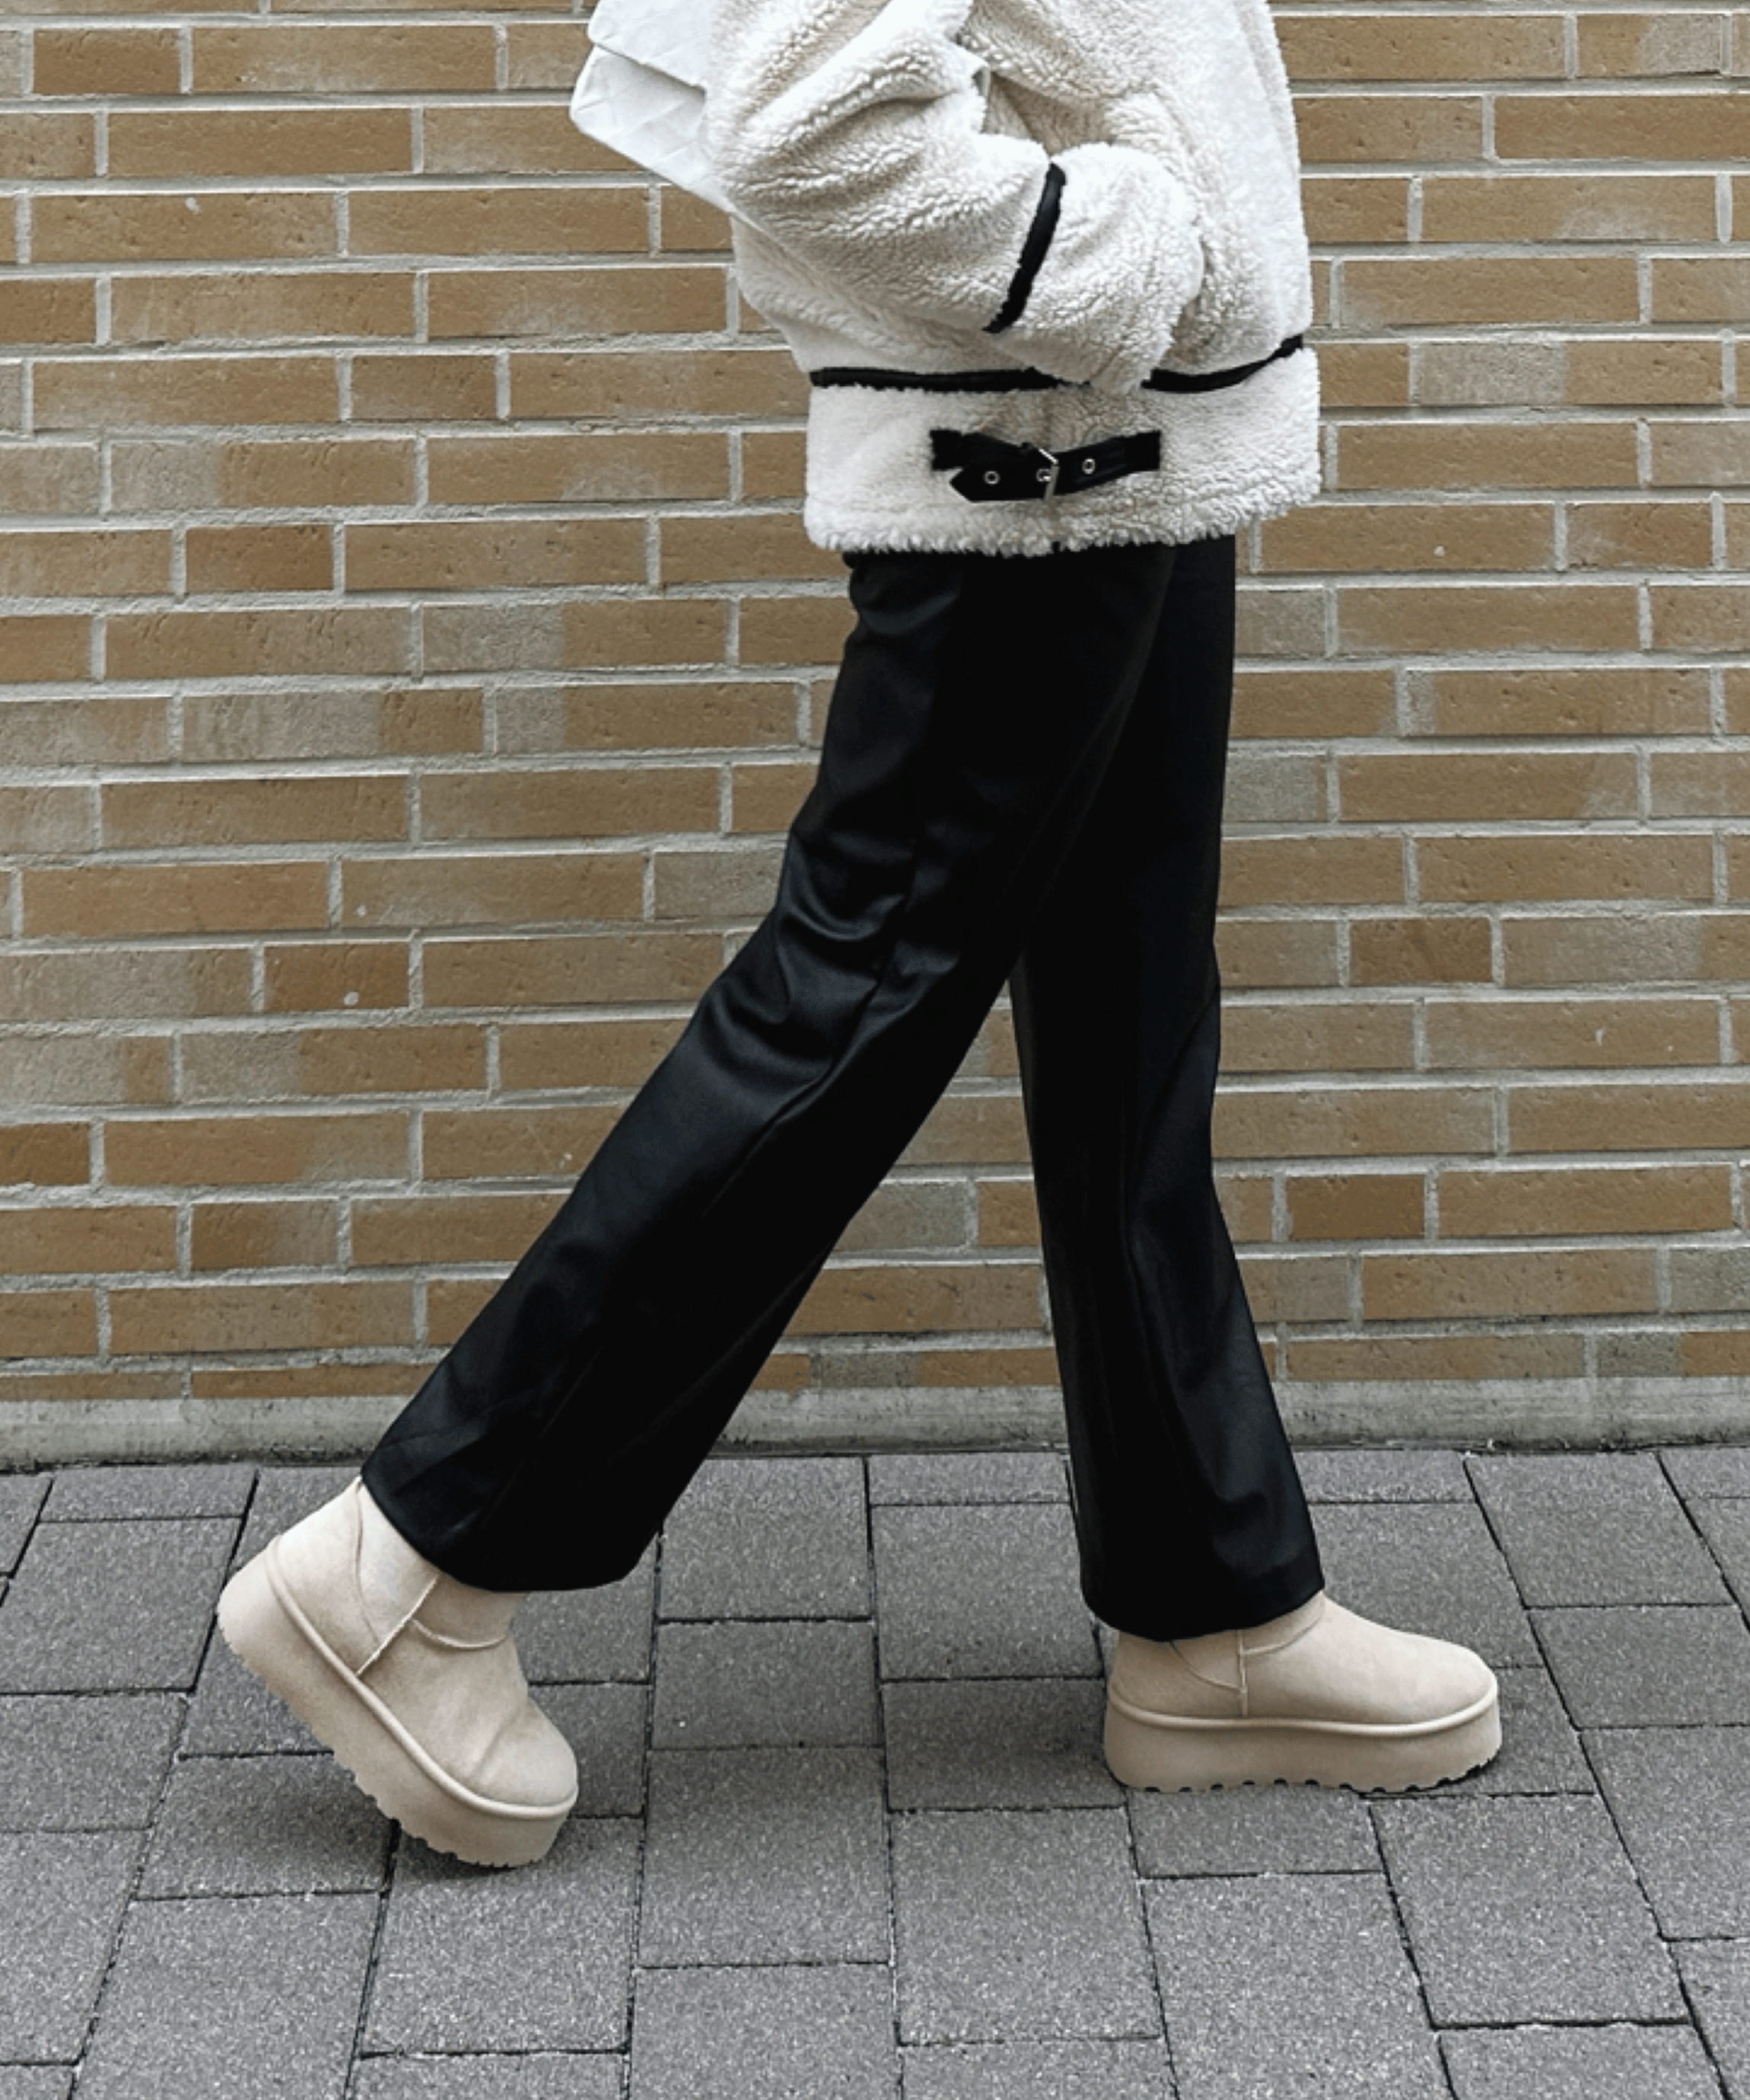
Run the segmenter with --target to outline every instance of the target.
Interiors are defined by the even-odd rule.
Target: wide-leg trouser
[[[1312,1532],[1212,1185],[1209,1127],[1220,1034],[1213,941],[1233,646],[1233,542],[1117,546],[1024,558],[946,553],[848,555],[854,611],[813,787],[791,831],[773,910],[704,995],[681,1038],[624,1112],[553,1220],[384,1436],[364,1476],[390,1520],[431,1560],[461,1581],[501,1590],[594,1586],[628,1572],[712,1445],[852,1215],[892,1165],[957,1068],[1005,979],[1011,979],[1066,1408],[1084,1594],[1109,1624],[1158,1639],[1259,1623],[1304,1602],[1322,1582]]]

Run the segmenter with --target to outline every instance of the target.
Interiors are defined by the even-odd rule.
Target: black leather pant
[[[1220,1033],[1213,942],[1233,643],[1233,542],[1226,539],[1189,546],[1119,545],[1032,558],[886,553],[847,556],[854,610],[815,784],[792,827],[773,910],[704,995],[681,1039],[624,1113],[560,1211],[381,1440],[364,1476],[388,1517],[428,1558],[461,1581],[498,1590],[579,1587],[615,1580],[631,1568],[721,1432],[850,1218],[897,1157],[958,1067],[1005,980],[1011,982],[1067,1418],[1085,1595],[1109,1624],[1158,1639],[1259,1623],[1303,1603],[1321,1584],[1316,1547],[1212,1185],[1209,1128]]]

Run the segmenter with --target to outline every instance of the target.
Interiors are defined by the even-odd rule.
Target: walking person
[[[1004,982],[1011,986],[1065,1402],[1084,1596],[1119,1635],[1109,1692],[1107,1758],[1125,1784],[1170,1788],[1285,1780],[1392,1789],[1431,1785],[1485,1762],[1500,1742],[1496,1680],[1467,1649],[1369,1624],[1325,1596],[1316,1545],[1213,1187],[1210,1127],[1220,1035],[1214,932],[1234,639],[1235,534],[1316,491],[1318,398],[1292,111],[1264,0],[717,0],[706,138],[714,173],[734,207],[738,276],[811,379],[804,528],[845,559],[853,611],[813,786],[790,833],[774,904],[515,1270],[383,1436],[355,1481],[239,1572],[219,1604],[225,1638],[408,1829],[464,1859],[505,1865],[540,1857],[576,1798],[572,1753],[527,1696],[511,1625],[527,1592],[610,1583],[629,1572],[716,1440],[836,1242],[949,1082]]]

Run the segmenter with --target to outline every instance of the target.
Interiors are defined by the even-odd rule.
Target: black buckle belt
[[[935,428],[931,432],[933,468],[956,470],[950,485],[972,502],[1040,499],[1099,486],[1139,471],[1159,469],[1162,443],[1159,430],[1106,439],[1055,452],[1038,444],[1007,442],[985,433]]]

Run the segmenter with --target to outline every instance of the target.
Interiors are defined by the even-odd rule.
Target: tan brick
[[[787,350],[710,348],[679,351],[656,350],[633,353],[612,350],[513,351],[510,355],[510,412],[516,417],[600,417],[610,418],[700,416],[769,417],[806,412],[809,387]]]
[[[840,596],[828,598],[750,598],[742,601],[740,653],[743,663],[799,664],[837,664],[856,620],[853,611]]]
[[[110,1122],[104,1133],[104,1165],[108,1181],[121,1187],[282,1186],[403,1177],[408,1168],[408,1119],[403,1112],[372,1111],[188,1115]]]
[[[0,1370],[0,1396],[7,1400],[103,1401],[182,1397],[183,1378],[177,1370],[132,1370],[119,1373],[100,1370],[88,1364],[67,1372]]]
[[[1267,1174],[1254,1175],[1229,1173],[1217,1176],[1218,1198],[1231,1237],[1236,1243],[1262,1244],[1274,1239],[1274,1178]]]
[[[1266,571],[1325,572],[1547,569],[1554,565],[1554,511],[1548,504],[1349,503],[1312,504],[1264,525],[1261,566]]]
[[[0,514],[16,521],[30,515],[64,516],[95,513],[99,505],[100,460],[95,444],[33,442],[25,444],[0,444]]]
[[[1718,345],[1692,339],[1649,337],[1633,339],[1607,338],[1537,340],[1471,338],[1420,344],[1414,353],[1414,395],[1419,404],[1432,407],[1663,406],[1717,403],[1722,399],[1722,366]]]
[[[414,667],[410,616],[400,608],[320,607],[112,614],[108,622],[107,663],[111,677],[133,679],[262,676],[405,674]]]
[[[418,1381],[417,1374],[403,1360],[382,1365],[303,1362],[289,1370],[278,1365],[266,1370],[227,1366],[214,1369],[195,1364],[188,1373],[190,1390],[196,1398],[225,1400],[284,1399],[289,1384],[293,1383],[299,1396],[404,1396]]]
[[[85,1123],[52,1122],[0,1124],[0,1185],[84,1186],[89,1177],[89,1132]]]
[[[73,852],[88,848],[95,842],[90,791],[83,785],[0,787],[0,836],[12,854]]]
[[[1039,1316],[1040,1273],[1033,1264],[893,1264],[847,1265],[827,1270],[817,1281],[786,1331],[793,1335],[859,1333],[914,1333],[991,1330],[1036,1326]]]
[[[977,1389],[1032,1385],[1054,1385],[1058,1382],[1056,1357],[1049,1347],[953,1348],[918,1350],[914,1358],[915,1382],[919,1387]]]
[[[1655,322],[1700,323],[1750,319],[1750,258],[1729,254],[1691,258],[1655,256],[1650,262],[1650,318]]]
[[[412,856],[342,862],[342,914],[346,927],[420,927],[637,920],[642,913],[643,857],[633,854],[540,854],[451,855],[424,851]]]
[[[1404,863],[1403,843],[1393,838],[1310,836],[1303,837],[1239,837],[1228,840],[1223,858],[1222,899],[1224,907],[1289,903],[1301,905],[1343,902],[1397,904],[1404,900]]]
[[[777,832],[787,830],[813,782],[818,768],[812,764],[766,764],[734,765],[731,774],[732,830],[736,832]]]
[[[1750,501],[1740,500],[1725,503],[1726,566],[1735,570],[1750,570]],[[1739,699],[1750,698],[1750,673],[1741,668],[1727,674],[1732,683],[1730,697]]]
[[[515,90],[570,89],[587,55],[588,45],[586,29],[582,23],[548,23],[513,21],[505,28],[507,86]]]
[[[1236,610],[1236,646],[1241,658],[1303,657],[1323,655],[1325,646],[1325,602],[1322,589],[1249,586],[1241,585]]]
[[[1019,1093],[950,1093],[938,1101],[901,1157],[904,1165],[1025,1165],[1029,1159],[1024,1114]]]
[[[430,443],[430,499],[434,503],[475,507],[505,503],[647,501],[665,498],[726,497],[730,490],[726,443],[722,434],[660,431],[633,435],[437,436]]]
[[[1040,1243],[1039,1211],[1033,1180],[981,1180],[976,1185],[976,1238],[978,1245],[990,1246],[1038,1246]]]
[[[558,268],[537,267],[431,271],[430,277],[429,333],[433,341],[467,338],[615,336],[718,331],[725,323],[726,273],[723,266],[663,267],[584,264]]]
[[[1735,1150],[1750,1142],[1750,1074],[1690,1078],[1679,1086],[1667,1082],[1594,1081],[1576,1085],[1513,1087],[1506,1093],[1510,1145],[1514,1153],[1642,1151],[1664,1154],[1682,1149]]]
[[[5,302],[0,305],[0,342],[19,345],[89,343],[96,340],[95,289],[90,282],[79,279],[25,278],[8,283]]]
[[[337,413],[337,383],[331,357],[292,355],[279,356],[153,356],[37,361],[33,399],[38,427],[79,431],[125,426],[248,423],[328,423]]]
[[[181,65],[175,29],[38,27],[33,38],[32,90],[37,97],[84,96],[108,100],[131,96],[174,95],[180,90]]]
[[[196,1273],[224,1270],[331,1266],[337,1258],[337,1211],[333,1202],[293,1200],[197,1202],[192,1208],[191,1267]]]
[[[414,165],[412,112],[391,107],[277,108],[267,106],[240,109],[193,108],[113,112],[108,120],[110,174],[123,179],[160,177],[183,183],[209,176],[331,178],[351,174],[410,172]],[[90,172],[88,164],[64,172],[75,174]]]
[[[322,862],[283,863],[117,865],[25,871],[22,879],[22,927],[29,936],[68,935],[84,938],[165,933],[228,932],[324,926],[328,920],[326,870]]]
[[[1324,1088],[1252,1087],[1227,1090],[1217,1097],[1215,1152],[1225,1158],[1390,1156],[1493,1151],[1493,1095],[1483,1087],[1416,1085]]]
[[[1505,93],[1497,98],[1495,112],[1495,149],[1503,159],[1666,161],[1721,161],[1729,165],[1742,157],[1744,106],[1742,95],[1649,92],[1640,89],[1630,94],[1588,93],[1576,94]]]
[[[1408,237],[1409,182],[1404,176],[1327,175],[1310,176],[1303,184],[1303,203],[1309,236],[1315,244],[1369,245],[1400,242]]]
[[[721,939],[712,934],[617,933],[611,934],[434,939],[425,945],[425,995],[431,1007],[492,1007],[690,1001],[701,993],[722,963]]]
[[[1707,506],[1699,502],[1642,501],[1633,503],[1578,503],[1568,505],[1566,536],[1567,564],[1574,569],[1688,569],[1708,567],[1712,559],[1713,521]]]
[[[1563,898],[1712,898],[1712,847],[1707,838],[1594,832],[1591,834],[1427,837],[1416,846],[1421,894],[1426,900],[1470,902]]]
[[[159,845],[171,840],[190,845],[275,844],[302,840],[399,839],[406,835],[406,783],[399,775],[318,774],[301,778],[218,779],[107,783],[103,790],[103,824],[105,845],[117,847]]]
[[[359,507],[412,502],[417,457],[412,439],[348,439],[325,434],[320,437],[282,440],[232,442],[172,439],[118,442],[112,447],[113,499],[119,511],[299,507],[349,511]]]
[[[716,827],[719,776],[716,768],[688,765],[619,767],[500,768],[491,772],[432,774],[422,783],[421,805],[422,836],[428,839],[575,838],[683,831],[714,831]]]
[[[1327,1321],[1344,1319],[1349,1312],[1351,1298],[1350,1263],[1347,1257],[1267,1255],[1242,1251],[1239,1264],[1246,1297],[1258,1321],[1266,1326],[1289,1321]]]
[[[1658,649],[1690,654],[1728,652],[1741,659],[1750,643],[1750,580],[1731,583],[1654,584],[1649,592],[1653,646]],[[1746,479],[1750,481],[1750,452],[1746,454]]]
[[[1517,1250],[1510,1253],[1428,1252],[1364,1255],[1361,1263],[1362,1316],[1368,1320],[1480,1319],[1644,1312],[1657,1308],[1657,1286],[1651,1249]]]
[[[1454,94],[1412,97],[1332,94],[1298,97],[1296,108],[1301,152],[1308,167],[1404,162],[1414,167],[1480,161],[1483,157],[1484,101],[1479,95]]]
[[[1351,259],[1343,266],[1340,316],[1347,328],[1361,329],[1433,324],[1633,321],[1640,316],[1636,262],[1628,256],[1422,256]]]
[[[1677,421],[1656,420],[1650,426],[1651,458],[1650,481],[1653,486],[1690,486],[1704,489],[1750,485],[1750,428],[1739,421]]]
[[[15,598],[104,596],[112,593],[161,594],[170,587],[170,536],[166,531],[88,529],[0,532],[0,593]]]
[[[333,583],[333,534],[326,525],[190,527],[186,537],[187,589],[192,593],[328,589]]]
[[[1319,350],[1321,398],[1325,408],[1400,407],[1409,402],[1409,346],[1403,342],[1321,342]]]
[[[1390,670],[1364,667],[1276,668],[1249,664],[1240,668],[1236,677],[1232,733],[1236,739],[1376,736],[1388,733],[1395,723],[1395,681]]]
[[[592,685],[500,693],[497,707],[499,749],[506,752],[742,749],[795,743],[796,708],[793,687],[785,682],[692,681]]]
[[[496,415],[496,378],[490,357],[472,353],[366,352],[353,360],[350,391],[350,420],[355,422],[390,421],[491,421]]]
[[[663,583],[830,577],[841,584],[846,571],[837,552],[817,547],[804,534],[800,516],[792,510],[770,514],[738,514],[734,517],[670,516],[660,520],[660,579]],[[744,601],[744,621],[756,602]]]
[[[1355,1174],[1319,1176],[1290,1176],[1286,1181],[1290,1238],[1310,1241],[1422,1238],[1424,1233],[1424,1181],[1421,1176]]]
[[[619,1110],[607,1106],[566,1106],[426,1110],[423,1117],[422,1164],[425,1179],[439,1181],[572,1177],[580,1173],[615,1119]]]
[[[7,1356],[15,1357],[74,1357],[95,1354],[98,1345],[95,1293],[88,1289],[0,1290],[0,1323],[3,1323]]]
[[[544,187],[526,183],[471,188],[429,183],[417,188],[360,190],[352,198],[349,219],[349,253],[360,256],[389,254],[412,256],[644,254],[649,248],[647,206],[643,187]]]
[[[496,101],[434,104],[422,112],[425,170],[439,174],[537,174],[597,170],[618,163],[618,157],[571,126],[565,102]]]
[[[1613,911],[1604,915],[1540,917],[1503,915],[1504,981],[1513,986],[1680,983],[1730,973],[1736,959],[1729,954],[1714,960],[1727,968],[1704,971],[1703,931],[1724,923],[1669,909],[1640,913]],[[1742,944],[1750,954],[1750,938]]]
[[[1454,915],[1355,919],[1350,925],[1351,979],[1355,985],[1488,982],[1492,976],[1491,930],[1487,919]]]
[[[1342,1002],[1245,1000],[1229,1003],[1223,1017],[1222,1063],[1226,1070],[1235,1072],[1382,1070],[1406,1068],[1414,1061],[1413,1013],[1405,1004],[1348,999]]]
[[[27,1209],[0,1209],[0,1273],[7,1275],[121,1273],[174,1268],[176,1264],[176,1214],[173,1208],[125,1205],[74,1207],[37,1205]]]
[[[1337,765],[1339,803],[1343,818],[1351,822],[1498,821],[1558,819],[1634,815],[1638,807],[1638,766],[1631,752],[1378,752],[1339,757]]]
[[[205,946],[186,948],[44,950],[0,955],[0,1019],[50,1021],[173,1017],[245,1012],[249,1008],[250,964],[246,950]]]
[[[335,96],[355,94],[463,93],[491,89],[496,85],[493,31],[489,24],[344,24],[330,21],[320,24],[197,24],[192,31],[192,86],[196,94],[223,95],[253,92]]]
[[[1232,990],[1332,985],[1338,982],[1336,920],[1303,919],[1251,919],[1223,916],[1217,929],[1217,945],[1223,980]]]
[[[1433,174],[1422,185],[1422,238],[1435,242],[1711,241],[1717,236],[1714,184],[1707,176],[1605,174],[1589,170],[1584,176]]]
[[[1577,1376],[1585,1370],[1585,1338],[1580,1332],[1541,1331],[1530,1334],[1490,1335],[1445,1331],[1435,1336],[1418,1337],[1378,1332],[1356,1338],[1292,1336],[1288,1343],[1287,1374],[1295,1380],[1400,1382],[1463,1379],[1488,1381]]]
[[[1706,673],[1650,664],[1631,668],[1589,667],[1584,668],[1522,667],[1417,673],[1415,685],[1417,723],[1432,735],[1458,736],[1541,736],[1695,734],[1706,730],[1710,716]]]
[[[486,1074],[486,1039],[478,1026],[461,1024],[391,1025],[373,1021],[289,1031],[184,1035],[182,1048],[182,1098],[191,1102],[237,1101],[474,1091],[483,1088]]]
[[[145,1105],[167,1102],[172,1092],[170,1039],[165,1035],[116,1035],[86,1031],[71,1039],[64,1032],[26,1033],[9,1030],[0,1070],[0,1100],[12,1106],[36,1105],[63,1108],[103,1104]]]
[[[658,191],[660,213],[659,247],[663,253],[728,252],[733,249],[730,219],[716,206],[685,190],[664,185]]]
[[[405,1343],[413,1339],[412,1286],[408,1282],[386,1281],[172,1285],[113,1289],[109,1295],[112,1349],[119,1356],[241,1350],[368,1348]]]
[[[1655,816],[1740,815],[1750,811],[1750,752],[1713,750],[1706,752],[1655,752],[1650,756],[1650,811]],[[1727,840],[1728,854],[1735,871],[1732,893],[1742,893],[1746,867],[1743,853],[1747,842],[1739,837]]]
[[[1440,1173],[1436,1189],[1442,1236],[1457,1238],[1507,1238],[1708,1232],[1729,1229],[1733,1223],[1730,1176],[1724,1167],[1663,1167],[1602,1168],[1452,1170]]]
[[[1684,1375],[1695,1377],[1741,1377],[1750,1373],[1750,1331],[1699,1328],[1688,1330],[1677,1338],[1681,1371]]]
[[[653,856],[652,911],[657,921],[677,920],[711,924],[751,923],[764,916],[772,906],[779,873],[781,848],[764,844],[746,847],[722,847],[694,852],[659,851]]]
[[[1403,11],[1386,15],[1320,9],[1316,15],[1284,15],[1279,24],[1285,60],[1295,81],[1425,82],[1545,77],[1559,77],[1566,72],[1561,21],[1558,15],[1445,18]]]
[[[434,1277],[426,1286],[426,1337],[430,1343],[446,1348],[456,1343],[485,1305],[496,1289],[497,1278],[461,1280]]]
[[[346,535],[346,578],[350,590],[467,590],[588,583],[642,582],[645,577],[644,527],[639,519],[472,520],[360,524],[351,527]]]
[[[1619,78],[1668,74],[1718,74],[1725,70],[1727,60],[1728,18],[1725,14],[1673,10],[1667,11],[1579,17],[1577,24],[1579,75]]]
[[[1566,651],[1633,650],[1638,640],[1638,604],[1632,585],[1565,582],[1545,585],[1418,585],[1393,587],[1344,586],[1337,593],[1340,646],[1355,652],[1442,654],[1465,651],[1499,651],[1526,646]]]
[[[1705,999],[1563,999],[1506,1000],[1429,1001],[1424,1012],[1429,1067],[1522,1070],[1540,1067],[1617,1067],[1717,1064],[1719,1061],[1719,1013],[1716,1003]]]
[[[360,1198],[351,1206],[351,1244],[354,1263],[368,1267],[514,1262],[549,1222],[560,1200],[553,1194],[517,1194]]]
[[[805,443],[801,431],[748,431],[743,435],[742,449],[744,494],[752,500],[803,499],[804,482]]]
[[[50,192],[34,200],[32,217],[32,257],[41,262],[192,261],[208,259],[289,259],[333,255],[337,249],[333,195],[320,192],[221,190],[133,192],[112,189],[92,192]],[[244,305],[234,274],[231,279],[236,303]],[[262,289],[258,278],[248,286],[250,298]]]
[[[90,178],[95,171],[95,126],[90,113],[9,111],[4,126],[0,128],[0,180],[34,183]],[[24,288],[16,285],[8,286],[8,302]]]
[[[112,284],[111,338],[117,342],[180,342],[208,341],[350,338],[364,336],[392,337],[409,334],[414,327],[414,278],[412,271],[263,271],[249,277],[245,298],[233,271],[119,278]]]
[[[190,694],[183,701],[182,752],[186,761],[235,761],[254,765],[269,759],[355,757],[478,752],[482,743],[483,699],[478,687],[432,687],[398,690],[370,687],[352,690],[317,689]]]
[[[303,1012],[355,1008],[367,1011],[404,1007],[408,999],[408,955],[401,942],[319,942],[267,945],[264,951],[265,1007],[267,1012]]]
[[[641,1084],[677,1038],[684,1024],[680,1019],[642,1019],[506,1022],[500,1030],[500,1086],[504,1092],[561,1090],[570,1091],[585,1087],[634,1088]]]
[[[1638,484],[1635,433],[1625,421],[1574,421],[1539,426],[1524,422],[1471,424],[1444,419],[1435,421],[1338,426],[1338,488],[1422,488],[1440,493],[1463,488],[1487,490],[1633,488]]]

